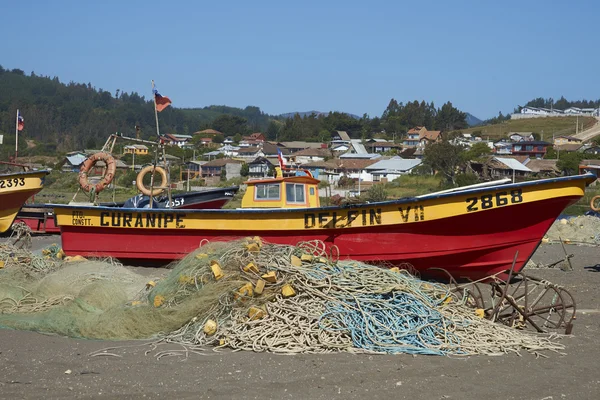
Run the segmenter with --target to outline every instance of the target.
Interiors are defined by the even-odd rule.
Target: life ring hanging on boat
[[[108,153],[100,152],[94,154],[84,161],[80,169],[79,176],[79,183],[82,190],[89,193],[93,188],[96,194],[103,190],[111,183],[114,178],[116,170],[116,163],[114,158]],[[89,172],[98,161],[104,161],[106,168],[103,178],[98,183],[94,185],[89,182],[88,175]]]
[[[156,196],[162,193],[166,188],[167,180],[167,176],[166,171],[162,167],[150,165],[144,168],[138,173],[136,181],[136,186],[140,192],[147,196]],[[161,178],[161,182],[160,186],[154,186],[153,190],[144,186],[143,179],[148,173],[152,173],[153,171],[158,172]]]
[[[591,199],[590,206],[592,210],[597,212],[600,211],[600,195],[596,196]],[[596,201],[598,201],[598,206],[595,205]]]

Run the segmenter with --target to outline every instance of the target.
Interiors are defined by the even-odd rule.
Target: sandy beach
[[[61,398],[200,398],[223,399],[240,398],[273,399],[293,398],[306,399],[356,398],[441,399],[595,399],[600,396],[600,376],[598,369],[600,354],[600,294],[600,250],[596,247],[568,245],[567,252],[574,255],[572,259],[573,271],[563,271],[557,268],[530,270],[531,274],[564,286],[574,295],[578,310],[572,335],[558,339],[565,347],[565,354],[545,353],[546,359],[522,351],[521,355],[452,357],[399,355],[354,355],[345,353],[287,356],[262,353],[222,351],[218,353],[207,347],[203,354],[191,354],[187,357],[155,357],[168,347],[164,345],[155,350],[144,342],[116,342],[81,340],[21,331],[0,330],[0,399]],[[532,259],[538,263],[548,264],[565,257],[560,244],[542,244]],[[59,241],[59,236],[38,236],[33,239],[33,249],[38,250]],[[116,355],[90,356],[91,352],[111,346],[126,346],[109,352]]]

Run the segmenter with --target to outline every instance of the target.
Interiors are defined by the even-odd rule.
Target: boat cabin
[[[241,208],[296,208],[319,207],[320,203],[318,189],[319,180],[313,178],[309,171],[303,171],[306,175],[284,177],[278,167],[277,176],[274,178],[269,178],[256,180],[252,180],[245,182],[248,186],[241,203]]]

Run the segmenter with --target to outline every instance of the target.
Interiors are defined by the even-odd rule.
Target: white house
[[[392,181],[400,176],[411,172],[411,170],[422,163],[422,159],[404,159],[398,156],[386,160],[382,160],[368,166],[364,169],[367,174],[366,181],[379,182],[383,179],[388,181]]]

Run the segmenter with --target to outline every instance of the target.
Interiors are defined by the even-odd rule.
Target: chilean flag
[[[156,109],[159,113],[160,112],[162,111],[172,103],[170,99],[168,97],[160,95],[156,89],[153,89],[154,96],[155,98]]]
[[[17,127],[18,131],[22,131],[24,128],[24,119],[21,115],[19,111],[18,110],[17,117]]]
[[[284,161],[283,155],[280,149],[278,147],[277,149],[278,155],[279,166],[283,169],[285,165],[285,159]]]

